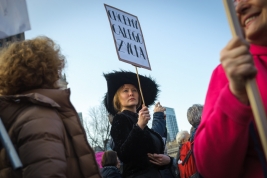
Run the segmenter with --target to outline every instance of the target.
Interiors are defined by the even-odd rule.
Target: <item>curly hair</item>
[[[190,124],[195,128],[198,126],[201,120],[201,117],[203,109],[203,105],[199,104],[195,104],[189,108],[187,112],[187,118]]]
[[[0,52],[0,95],[10,95],[17,94],[24,91],[40,88],[53,89],[59,88],[56,81],[58,80],[65,65],[65,58],[60,51],[60,47],[53,42],[53,40],[47,37],[38,37],[31,40],[27,40],[13,43],[8,47],[4,49]]]

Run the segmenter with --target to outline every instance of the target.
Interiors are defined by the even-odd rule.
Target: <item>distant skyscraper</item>
[[[20,34],[15,35],[2,39],[0,39],[0,49],[7,46],[13,42],[20,41],[21,41],[25,40],[25,36],[24,33],[20,33]]]
[[[175,112],[173,108],[165,107],[166,109],[166,117],[167,133],[168,133],[167,142],[174,141],[176,138],[176,136],[178,132],[178,128]]]
[[[82,125],[83,125],[83,119],[82,112],[78,112],[78,115]]]
[[[64,75],[61,75],[58,81],[57,81],[60,88],[61,89],[67,89],[68,87],[67,88],[68,83],[66,79],[66,76],[64,72]]]

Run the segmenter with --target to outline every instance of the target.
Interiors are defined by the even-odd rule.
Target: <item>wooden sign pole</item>
[[[137,67],[135,65],[137,77],[138,81],[139,87],[140,92],[143,104],[145,105],[145,103],[143,95],[141,86],[139,76]]]
[[[267,134],[267,120],[266,115],[258,88],[255,79],[249,79],[246,84],[246,88],[248,96],[253,113],[256,125],[258,130],[264,153],[265,153],[265,157],[267,160],[267,138],[266,140]],[[236,15],[235,8],[232,0],[223,0],[224,5],[228,20],[231,30],[233,36],[237,36],[243,38],[245,41],[244,35],[239,23],[238,19]]]

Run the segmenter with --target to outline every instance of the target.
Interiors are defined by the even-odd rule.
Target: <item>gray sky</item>
[[[105,80],[102,74],[107,72],[122,69],[136,72],[133,66],[118,60],[112,35],[107,15],[104,7],[104,3],[122,10],[137,16],[141,26],[144,37],[152,71],[140,68],[139,74],[152,76],[159,83],[161,92],[158,99],[162,105],[170,107],[175,109],[179,130],[190,130],[190,125],[187,120],[186,116],[187,110],[190,106],[196,103],[203,104],[210,77],[213,70],[219,63],[219,54],[221,50],[227,43],[231,37],[222,2],[221,0],[196,0],[192,1],[186,0],[114,0],[81,0],[77,1],[63,0],[27,0],[28,11],[32,29],[25,33],[26,39],[30,39],[40,35],[48,36],[61,46],[62,52],[67,57],[67,66],[65,70],[66,76],[72,93],[71,100],[78,112],[82,112],[85,119],[88,117],[88,110],[89,108],[100,104],[107,89]]]

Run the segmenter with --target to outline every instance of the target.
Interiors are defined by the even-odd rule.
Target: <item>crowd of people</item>
[[[115,178],[119,172],[123,177],[151,177],[174,178],[184,178],[191,177],[193,178],[199,176],[196,167],[193,155],[187,155],[190,151],[191,148],[194,141],[194,135],[197,128],[200,122],[203,106],[199,104],[195,104],[188,109],[187,116],[189,122],[192,126],[191,132],[189,135],[188,131],[180,131],[177,135],[176,140],[178,144],[177,155],[174,159],[170,157],[171,162],[166,166],[157,167],[153,160],[147,160],[146,163],[151,167],[140,165],[143,167],[138,167],[139,172],[135,175],[128,176],[127,173],[128,169],[132,169],[138,166],[131,167],[133,163],[130,161],[130,168],[126,169],[119,170],[120,166],[116,165],[119,163],[121,164],[123,161],[123,166],[127,166],[127,160],[121,160],[115,155],[116,151],[111,151],[115,154],[112,156],[118,158],[118,162],[114,161],[111,169],[110,165],[106,169],[103,163],[103,161],[107,159],[105,154],[110,154],[110,151],[102,152],[102,163],[100,166],[101,168],[102,176],[105,177]],[[161,106],[159,102],[154,106],[153,114],[152,127],[151,129],[160,135],[164,143],[164,156],[161,154],[153,154],[154,160],[160,157],[164,159],[167,154],[167,147],[166,143],[167,135],[166,121],[165,108]],[[127,150],[126,149],[127,153],[140,154],[140,155],[136,155],[136,159],[140,160],[141,153],[137,153],[136,151]],[[137,145],[132,149],[139,149],[136,147],[142,147],[146,142],[138,142],[143,145]],[[149,153],[148,156],[143,158],[142,162],[145,162],[144,158],[148,159],[152,156]],[[127,137],[127,134],[122,133],[123,137]],[[139,144],[134,142],[132,140],[129,142],[133,142],[133,144]],[[116,146],[111,149],[116,150]],[[122,132],[118,129],[114,130],[117,131]],[[131,123],[131,127],[135,124]],[[156,168],[160,171],[155,171]],[[184,159],[187,157],[188,161]],[[122,124],[122,127],[126,126]],[[123,144],[126,141],[122,141]],[[182,163],[186,161],[186,164]],[[132,156],[130,159],[133,160]],[[123,119],[126,120],[126,118]],[[105,171],[105,173],[102,172]],[[157,172],[157,174],[154,173]]]
[[[150,77],[139,75],[144,101],[142,101],[136,74],[128,71],[115,71],[104,74],[107,84],[107,91],[104,96],[103,102],[109,114],[113,117],[111,130],[112,150],[104,152],[101,157],[101,169],[98,164],[93,150],[87,140],[85,132],[77,113],[70,100],[70,89],[61,90],[57,82],[65,65],[65,57],[61,53],[59,46],[47,37],[40,37],[11,44],[0,51],[0,117],[19,156],[23,165],[22,169],[14,170],[4,147],[0,144],[0,178],[24,178],[59,177],[77,178],[81,177],[92,178],[104,177],[149,178],[173,177],[188,178],[202,177],[207,178],[260,178],[267,177],[267,165],[263,149],[260,142],[252,111],[246,90],[246,84],[247,80],[254,78],[257,83],[265,111],[267,110],[267,44],[267,0],[234,0],[236,13],[244,33],[245,40],[235,36],[221,51],[219,64],[212,73],[204,105],[194,104],[188,109],[187,116],[189,122],[192,126],[190,134],[186,131],[178,132],[176,140],[178,144],[177,157],[169,157],[166,152],[166,141],[167,135],[165,109],[160,103],[156,103],[152,118],[148,107],[156,102],[159,91],[159,85]],[[152,127],[146,125],[152,119]]]

